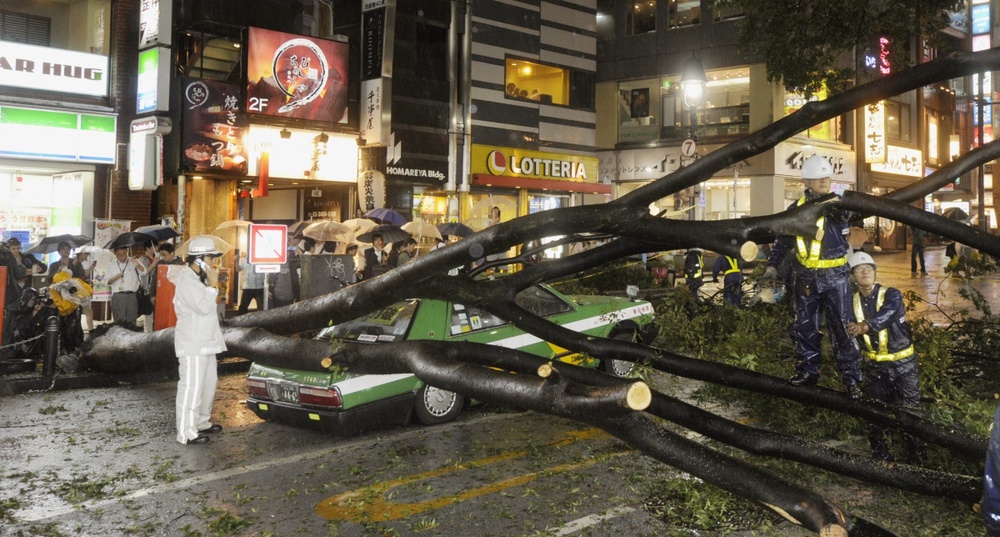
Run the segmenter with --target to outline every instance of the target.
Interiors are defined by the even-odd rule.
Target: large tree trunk
[[[649,392],[649,408],[636,403],[649,388],[560,364],[545,377],[535,375],[539,359],[501,348],[425,342],[386,345],[367,349],[342,349],[329,358],[326,343],[285,337],[357,317],[406,298],[444,298],[482,307],[510,321],[522,329],[565,348],[603,358],[649,361],[655,369],[681,376],[766,394],[849,414],[906,431],[961,454],[983,458],[987,439],[935,425],[903,410],[846,399],[840,394],[820,388],[791,388],[784,380],[632,343],[589,338],[549,323],[515,306],[515,293],[535,283],[566,276],[641,252],[698,247],[734,256],[756,243],[772,242],[778,235],[812,234],[818,216],[840,208],[893,219],[1000,256],[1000,239],[907,205],[982,163],[1000,158],[1000,141],[984,145],[908,187],[879,198],[852,192],[770,216],[712,222],[671,220],[648,215],[648,204],[706,180],[715,172],[770,149],[798,132],[871,103],[943,80],[1000,69],[1000,49],[972,53],[955,53],[852,89],[825,101],[808,103],[801,110],[611,203],[544,211],[489,228],[448,247],[431,252],[380,277],[283,308],[248,314],[230,320],[223,328],[230,354],[246,356],[264,364],[321,371],[332,363],[371,372],[412,371],[425,382],[472,397],[563,416],[599,426],[655,458],[740,495],[763,503],[815,531],[860,535],[863,527],[875,534],[891,534],[850,517],[813,492],[746,463],[718,453],[666,431],[650,417],[664,418],[746,451],[795,460],[860,479],[932,495],[975,500],[978,478],[899,466],[890,467],[795,438],[754,430],[682,403],[666,394]],[[556,261],[522,267],[519,272],[494,280],[446,275],[448,270],[542,237],[594,233],[617,237],[606,245]],[[96,338],[86,351],[85,360],[109,370],[174,362],[171,329],[147,335],[115,328]]]

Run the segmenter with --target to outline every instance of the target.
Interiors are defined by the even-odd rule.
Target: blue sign
[[[974,35],[990,33],[989,21],[990,17],[990,4],[980,4],[972,7],[972,34]]]

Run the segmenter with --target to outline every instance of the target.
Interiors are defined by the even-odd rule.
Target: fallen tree
[[[341,348],[332,353],[324,344],[285,337],[354,318],[407,298],[443,298],[480,307],[541,338],[568,349],[601,358],[648,362],[656,370],[833,410],[905,431],[965,456],[983,459],[987,439],[935,424],[903,410],[865,401],[850,401],[838,392],[821,388],[793,388],[779,378],[624,341],[596,339],[559,327],[518,307],[513,298],[521,289],[644,252],[697,247],[749,259],[756,253],[755,244],[770,243],[779,235],[810,235],[819,216],[840,208],[889,218],[1000,256],[1000,239],[909,205],[952,181],[960,174],[1000,156],[1000,141],[984,145],[912,185],[882,197],[850,192],[769,216],[720,221],[677,221],[649,215],[648,204],[706,180],[715,172],[766,150],[811,126],[871,103],[938,81],[1000,68],[1000,49],[974,53],[956,53],[852,89],[827,100],[807,104],[801,110],[611,203],[544,211],[491,227],[448,247],[431,252],[380,277],[283,308],[242,315],[225,323],[224,332],[231,354],[250,357],[259,363],[319,371],[334,365],[362,373],[412,372],[426,383],[479,399],[558,415],[599,426],[655,458],[741,496],[755,500],[822,535],[892,535],[889,531],[854,517],[808,489],[776,475],[668,432],[653,417],[665,419],[746,451],[795,460],[855,478],[925,494],[976,501],[979,490],[977,477],[880,463],[790,437],[747,428],[654,391],[647,406],[623,403],[637,387],[602,374],[559,363],[540,376],[538,359],[502,348],[442,343],[394,343],[363,349]],[[615,237],[605,245],[550,262],[524,265],[519,272],[493,279],[446,275],[450,269],[543,237],[558,235],[574,237],[584,233]],[[83,358],[100,367],[128,366],[138,360],[169,363],[173,360],[172,330],[144,335],[116,327],[92,341]]]

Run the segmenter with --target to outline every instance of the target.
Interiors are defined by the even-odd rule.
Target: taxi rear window
[[[318,337],[327,339],[332,338],[343,340],[370,343],[403,341],[413,320],[419,301],[411,300],[389,306],[373,312],[361,318],[338,324],[323,330]]]

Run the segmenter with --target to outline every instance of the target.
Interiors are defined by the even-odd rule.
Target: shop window
[[[683,95],[678,76],[663,78],[659,85],[659,101],[662,112],[662,126],[659,133],[661,139],[675,139],[690,136],[693,127],[697,135],[709,137],[745,135],[749,133],[750,118],[749,93],[749,68],[743,67],[706,72],[709,80],[706,85],[704,103],[695,110],[695,119],[696,123],[692,124],[691,112],[684,104]]]
[[[0,10],[0,40],[25,44],[49,47],[50,39],[51,18]]]
[[[807,131],[799,132],[799,136],[817,140],[834,141],[839,141],[841,125],[839,118],[835,118],[810,127]],[[789,115],[797,111],[809,101],[817,101],[827,99],[827,94],[825,89],[821,89],[807,98],[804,94],[790,93],[786,92],[783,110],[785,116]]]
[[[911,140],[910,129],[910,105],[892,101],[887,101],[885,110],[886,118],[886,136],[888,140],[907,142]]]
[[[626,22],[627,24],[628,35],[640,35],[656,31],[656,0],[635,0],[629,5]]]
[[[576,108],[594,109],[594,97],[595,77],[593,73],[553,66],[519,58],[507,58],[505,78],[506,98],[538,102],[544,104],[564,105]]]
[[[0,8],[0,41],[77,51],[86,53],[105,54],[110,40],[111,0],[89,0],[85,2],[15,2],[18,6],[18,11]],[[0,2],[9,6],[11,2]]]
[[[671,0],[669,6],[670,28],[676,28],[690,26],[698,24],[701,22],[700,16],[701,0],[691,0],[685,1]]]

